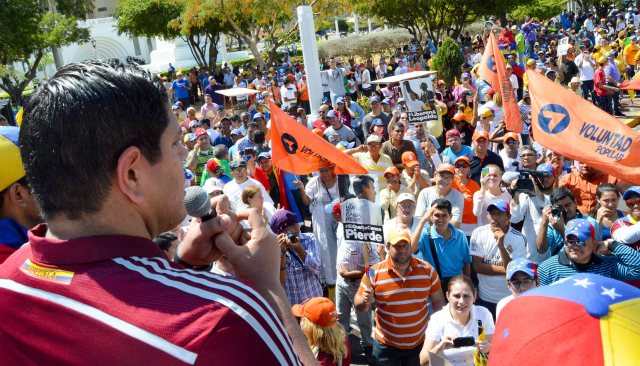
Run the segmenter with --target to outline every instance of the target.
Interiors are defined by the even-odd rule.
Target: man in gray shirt
[[[325,124],[330,125],[324,132],[324,138],[332,144],[336,146],[339,142],[343,142],[350,143],[355,142],[355,135],[353,131],[348,127],[342,124],[339,118],[338,119],[335,110],[330,110],[324,119]]]
[[[345,73],[344,69],[336,67],[336,60],[332,58],[329,63],[330,69],[322,72],[326,73],[329,85],[330,93],[330,97],[333,105],[335,105],[337,98],[345,96],[346,90],[345,92],[344,79]]]
[[[457,227],[460,225],[464,206],[464,197],[460,192],[452,188],[454,173],[454,167],[449,164],[442,164],[437,167],[434,177],[435,185],[422,190],[418,196],[415,216],[422,216],[431,206],[434,201],[439,198],[444,198],[451,202],[452,207],[452,211],[450,223]]]

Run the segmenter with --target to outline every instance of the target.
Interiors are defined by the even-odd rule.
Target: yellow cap
[[[607,62],[607,61],[606,57],[602,56],[604,57],[600,57],[598,60],[598,64],[603,64]]]
[[[12,184],[25,176],[25,172],[23,167],[18,144],[19,128],[11,126],[0,126],[0,191],[4,190]]]

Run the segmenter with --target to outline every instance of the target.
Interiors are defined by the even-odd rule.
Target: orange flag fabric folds
[[[587,164],[596,169],[636,184],[640,184],[640,134],[604,111],[570,91],[532,70],[528,70],[533,136],[538,143],[564,156]]]
[[[344,153],[322,138],[310,131],[280,109],[269,99],[271,115],[271,125],[272,161],[275,166],[285,171],[295,174],[307,174],[318,171],[320,167],[334,165],[336,174],[365,174],[369,172],[350,156]]]
[[[493,32],[491,32],[481,66],[478,70],[479,75],[495,89],[499,90],[502,97],[504,116],[507,130],[518,133],[522,133],[522,121],[518,104],[515,92],[510,80],[506,75],[506,67],[504,58],[499,48],[497,41]]]
[[[620,89],[623,90],[640,90],[640,78],[635,78],[629,81],[624,81],[624,82],[620,84]]]

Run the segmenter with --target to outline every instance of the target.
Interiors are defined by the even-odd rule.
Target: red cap
[[[478,131],[474,132],[472,140],[475,141],[480,138],[484,138],[487,140],[489,140],[489,135],[487,131]]]
[[[314,324],[324,327],[329,327],[337,324],[337,312],[334,304],[330,299],[323,297],[315,297],[306,301],[301,304],[297,304],[292,307],[292,314],[298,317],[305,317]]]
[[[505,143],[508,139],[515,139],[513,140],[519,141],[519,135],[513,132],[509,132],[504,135],[504,139]]]
[[[384,173],[385,178],[388,174],[399,175],[400,173],[398,169],[394,166],[387,168],[384,172]]]
[[[410,151],[407,151],[402,154],[401,159],[403,164],[408,167],[412,167],[419,164],[416,154]]]
[[[341,216],[341,205],[340,201],[339,201],[335,203],[332,209],[332,213],[335,215],[337,215]]]
[[[495,89],[491,88],[490,88],[484,93],[491,95],[492,97],[495,93],[496,92]]]
[[[454,137],[459,137],[461,136],[459,131],[456,129],[451,129],[446,132],[446,139],[448,139]]]
[[[207,161],[206,166],[207,170],[211,172],[214,172],[219,166],[219,165],[215,159],[211,159]]]
[[[200,136],[207,135],[207,134],[206,130],[205,130],[201,128],[197,128],[195,134],[198,139]]]

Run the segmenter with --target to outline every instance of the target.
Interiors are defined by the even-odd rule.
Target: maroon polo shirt
[[[245,283],[231,278],[184,269],[169,262],[153,242],[144,238],[125,236],[107,236],[85,237],[69,240],[45,239],[46,225],[39,225],[29,233],[29,244],[22,247],[0,266],[0,358],[3,364],[30,365],[267,365],[300,364],[289,338],[281,322],[261,296]]]

